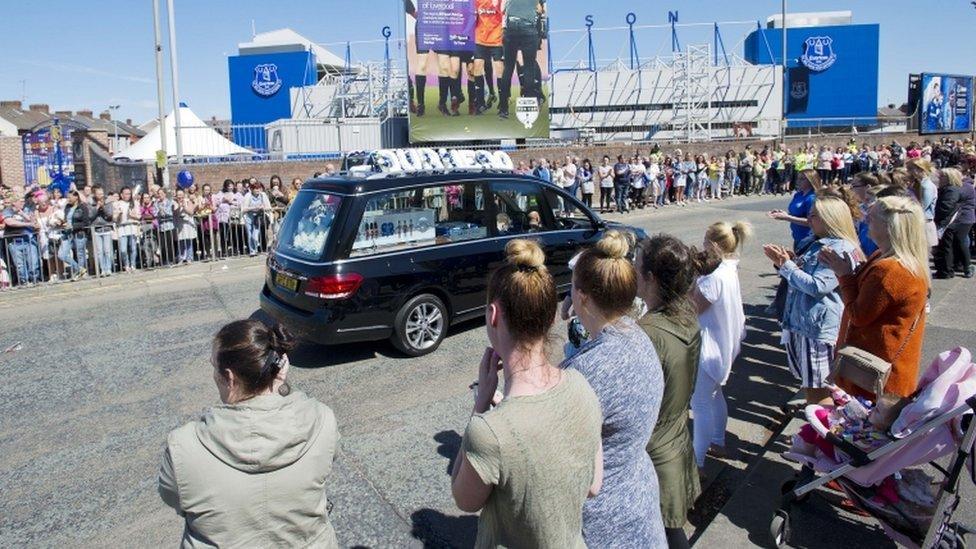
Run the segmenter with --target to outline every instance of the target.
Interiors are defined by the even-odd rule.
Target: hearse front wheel
[[[429,294],[421,294],[409,300],[398,312],[395,320],[394,333],[391,339],[392,343],[401,351],[410,356],[415,357],[424,355],[434,351],[444,339],[448,327],[446,306],[437,296]]]

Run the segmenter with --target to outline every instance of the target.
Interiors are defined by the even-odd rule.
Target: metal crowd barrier
[[[216,214],[189,216],[180,219],[164,216],[144,220],[92,227],[80,230],[60,229],[38,229],[27,235],[0,235],[0,290],[64,283],[85,278],[112,276],[133,272],[175,267],[179,265],[222,260],[265,253],[273,241],[284,213],[285,208],[274,208],[266,212],[250,215],[233,212],[227,222],[218,222]]]

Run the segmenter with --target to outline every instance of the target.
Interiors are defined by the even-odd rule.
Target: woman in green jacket
[[[212,355],[213,377],[223,404],[206,410],[202,417],[170,432],[159,476],[159,494],[185,520],[182,548],[211,547],[339,547],[330,519],[325,486],[331,472],[339,435],[332,409],[299,391],[292,391],[285,381],[289,363],[286,354],[293,346],[291,337],[279,327],[269,328],[257,320],[238,320],[223,327],[214,338]]]
[[[717,262],[718,258],[689,247],[676,238],[668,235],[659,235],[641,243],[635,262],[639,273],[638,296],[644,299],[650,312],[638,321],[651,340],[658,354],[664,373],[664,393],[658,420],[647,448],[659,478],[662,513],[669,548],[688,548],[689,544],[683,529],[689,510],[700,493],[700,483],[689,428],[689,406],[695,383],[701,343],[701,335],[696,313],[688,295],[699,273],[706,268],[706,262]]]

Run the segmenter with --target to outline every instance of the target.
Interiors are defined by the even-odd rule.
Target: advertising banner
[[[410,100],[409,136],[411,142],[417,143],[549,137],[548,86],[548,1],[538,0],[404,0],[405,9]]]
[[[972,93],[973,77],[927,73],[922,75],[922,95],[919,107],[919,134],[967,132],[972,131],[973,111],[973,100]]]

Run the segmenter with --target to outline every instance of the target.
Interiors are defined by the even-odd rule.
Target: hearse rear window
[[[317,260],[321,258],[341,202],[341,197],[325,193],[307,191],[299,192],[284,218],[278,237],[278,250],[301,258]]]
[[[350,255],[355,257],[427,246],[439,245],[487,237],[488,232],[486,221],[483,187],[479,182],[453,185],[443,185],[383,193],[370,197],[366,205]]]

